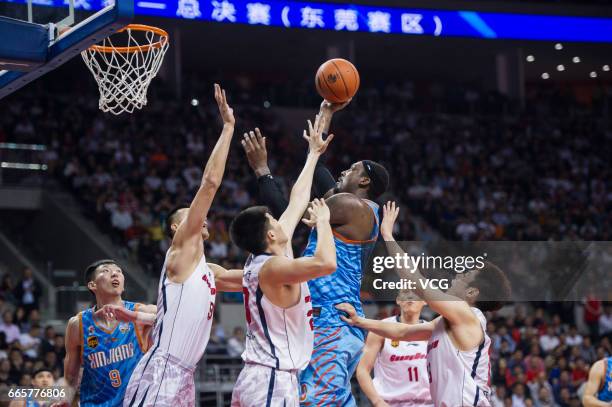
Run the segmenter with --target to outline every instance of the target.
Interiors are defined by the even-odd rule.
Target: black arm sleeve
[[[288,200],[283,195],[280,184],[274,178],[271,174],[267,174],[258,178],[259,200],[261,204],[268,206],[273,215],[277,220],[284,212],[288,205]]]
[[[313,190],[315,197],[322,198],[328,191],[336,186],[336,182],[329,170],[321,163],[317,162],[315,169],[313,183]]]

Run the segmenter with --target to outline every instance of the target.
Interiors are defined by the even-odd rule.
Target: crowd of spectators
[[[0,323],[0,387],[5,390],[6,386],[17,385],[31,387],[34,373],[43,369],[52,373],[56,379],[63,377],[63,361],[65,354],[64,335],[56,331],[54,327],[48,324],[41,318],[40,305],[42,290],[39,283],[33,278],[31,269],[25,267],[19,279],[15,282],[13,274],[3,270],[0,288],[0,314],[2,319]]]
[[[612,155],[612,137],[598,99],[585,106],[574,101],[569,92],[537,90],[522,108],[496,94],[471,89],[433,86],[424,91],[408,84],[363,88],[354,103],[335,118],[331,129],[337,136],[324,160],[335,175],[362,157],[377,160],[389,167],[393,182],[387,197],[399,200],[402,210],[397,234],[404,240],[428,240],[439,234],[450,240],[610,240],[612,229],[612,191],[609,159]],[[22,142],[41,142],[49,146],[43,158],[49,167],[49,173],[74,193],[88,216],[152,276],[158,275],[168,243],[164,233],[165,214],[177,203],[188,202],[201,180],[203,166],[220,131],[216,104],[201,98],[196,105],[178,102],[162,92],[149,98],[151,104],[138,114],[111,119],[98,111],[95,99],[83,93],[28,96],[13,99],[0,121],[0,139]],[[574,317],[578,303],[533,304],[533,314],[520,305],[503,315],[491,315],[488,331],[493,341],[492,378],[495,406],[575,406],[591,363],[611,353],[612,309],[604,299],[590,298],[584,303],[585,314]],[[44,363],[60,378],[64,337],[41,325],[37,305],[40,289],[27,274],[15,290],[3,279],[1,292],[3,323],[0,327],[0,375],[5,383],[26,382],[28,374]],[[227,267],[240,266],[245,256],[230,244],[228,230],[231,219],[241,208],[256,203],[256,183],[238,141],[233,145],[222,186],[211,210],[207,256]],[[259,126],[268,138],[270,168],[287,192],[302,163],[306,146],[283,127],[271,109],[254,104],[230,88],[227,95],[237,118],[236,140],[246,131]],[[242,352],[245,332],[238,327],[228,339],[220,329],[214,329],[208,354],[235,356]]]

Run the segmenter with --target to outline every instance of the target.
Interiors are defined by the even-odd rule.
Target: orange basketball
[[[360,79],[358,71],[352,63],[344,59],[336,58],[327,61],[320,66],[316,74],[315,82],[318,93],[326,100],[333,103],[344,103],[355,95],[360,85]]]

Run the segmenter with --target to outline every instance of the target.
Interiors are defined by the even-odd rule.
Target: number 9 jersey
[[[96,324],[93,317],[94,308],[90,308],[79,313],[83,374],[80,389],[80,403],[81,407],[94,406],[112,407],[122,405],[125,391],[133,371],[146,350],[144,348],[145,344],[134,324],[130,322],[118,322],[114,329],[110,331]],[[130,302],[124,301],[125,309],[137,311],[137,304]]]

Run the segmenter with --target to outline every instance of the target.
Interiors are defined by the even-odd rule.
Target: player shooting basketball
[[[69,320],[66,330],[66,355],[64,363],[64,375],[69,388],[66,401],[63,405],[69,405],[74,397],[79,380],[80,369],[83,369],[80,385],[80,406],[117,406],[122,404],[126,387],[137,364],[148,348],[149,331],[154,321],[155,305],[144,305],[122,300],[124,288],[124,272],[121,266],[113,260],[106,259],[94,262],[85,270],[85,283],[96,300],[95,306],[79,313]],[[118,314],[125,312],[139,317],[132,322],[123,322],[108,318],[107,314],[111,309]]]
[[[152,347],[138,364],[126,391],[123,406],[193,406],[195,402],[194,371],[197,363],[202,357],[209,339],[214,311],[217,286],[221,289],[239,291],[241,287],[242,274],[240,270],[227,272],[218,266],[213,269],[207,265],[204,250],[204,240],[208,239],[207,215],[222,180],[235,124],[234,112],[227,103],[225,92],[215,83],[215,97],[223,123],[223,129],[205,167],[201,184],[191,204],[171,211],[167,219],[167,232],[172,241],[166,257],[160,278],[156,319]]]
[[[414,281],[416,294],[427,302],[428,306],[439,314],[438,318],[430,322],[414,325],[391,323],[366,319],[360,316],[350,304],[340,304],[336,308],[347,313],[348,317],[340,317],[346,322],[392,340],[428,340],[427,358],[431,396],[435,406],[443,407],[468,406],[490,406],[489,367],[489,347],[491,342],[486,332],[486,321],[483,311],[492,311],[500,309],[505,301],[510,298],[510,284],[504,273],[497,266],[487,261],[482,269],[474,269],[457,275],[447,292],[429,288],[424,290],[419,281],[425,279],[418,270],[398,269],[401,278]],[[382,234],[390,256],[404,253],[393,237],[391,229]],[[386,203],[383,212],[385,217],[391,217],[394,223],[399,212],[394,203]]]
[[[324,141],[322,137],[322,124],[317,117],[314,126],[309,122],[308,136],[304,131],[304,137],[309,141],[309,152],[303,170],[292,188],[289,205],[278,221],[271,215],[266,207],[258,206],[243,210],[233,221],[230,230],[233,242],[251,254],[246,262],[243,281],[247,327],[246,349],[242,356],[246,364],[238,379],[232,395],[232,406],[278,406],[297,407],[299,403],[299,372],[308,365],[312,353],[313,339],[311,296],[306,281],[333,273],[336,268],[336,256],[331,227],[329,223],[329,210],[324,201],[316,199],[309,211],[319,233],[319,237],[314,256],[293,259],[291,242],[294,231],[308,205],[315,166],[319,157],[326,149],[333,136]]]
[[[337,270],[331,275],[317,278],[308,282],[312,296],[315,336],[314,348],[311,363],[301,375],[301,401],[306,405],[356,405],[350,390],[350,380],[359,361],[365,338],[364,332],[341,321],[334,304],[345,302],[352,304],[359,314],[363,315],[360,294],[363,264],[368,258],[378,235],[378,205],[374,202],[387,188],[389,177],[384,166],[369,160],[363,160],[355,163],[341,174],[337,182],[323,165],[318,163],[315,169],[314,182],[315,196],[326,198],[326,204],[329,208],[337,256]],[[249,161],[258,178],[261,200],[268,206],[275,217],[283,213],[288,204],[267,166],[265,145],[257,136],[251,135],[249,144],[244,145]],[[325,125],[323,134],[327,133],[334,113],[344,108],[349,103],[335,104],[323,101],[319,114]],[[303,254],[306,258],[313,255],[317,246],[317,229],[312,229],[308,244]]]

